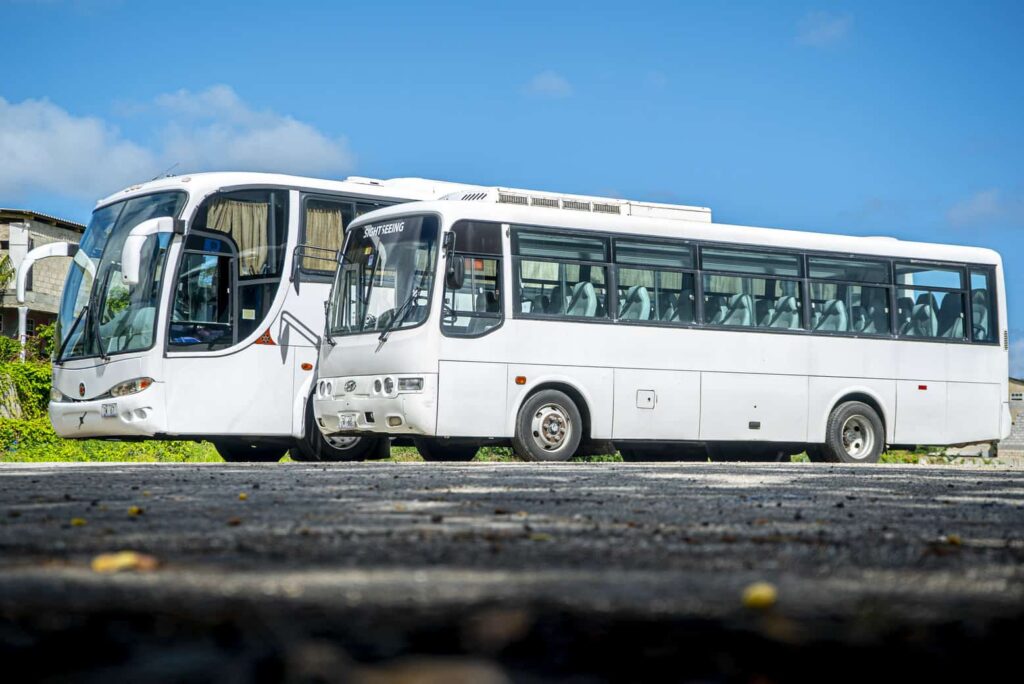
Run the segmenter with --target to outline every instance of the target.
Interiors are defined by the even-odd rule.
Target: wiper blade
[[[80,324],[86,315],[89,309],[89,305],[85,304],[79,314],[74,321],[57,352],[56,357],[58,363],[63,360],[66,348],[79,324]]]
[[[377,349],[378,350],[385,344],[391,331],[400,325],[411,310],[413,302],[420,296],[424,285],[422,277],[420,281],[410,295],[396,311],[395,315],[385,328],[383,329],[378,338],[379,342]]]

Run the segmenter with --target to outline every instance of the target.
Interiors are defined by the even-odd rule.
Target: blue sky
[[[1002,252],[1007,266],[1014,373],[1024,376],[1024,255],[1024,3],[996,2],[520,3],[484,8],[482,3],[175,2],[132,3],[115,0],[0,0],[0,24],[8,29],[0,69],[0,206],[22,206],[85,221],[94,199],[177,164],[176,172],[232,168],[278,170],[315,175],[407,175],[708,205],[725,222],[990,246]]]

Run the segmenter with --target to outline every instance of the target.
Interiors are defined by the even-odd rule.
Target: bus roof
[[[468,184],[418,178],[379,179],[357,176],[352,176],[342,180],[334,180],[281,174],[252,172],[207,172],[176,176],[169,176],[130,186],[98,201],[95,208],[133,196],[159,191],[176,190],[185,190],[203,195],[227,187],[264,186],[277,186],[292,187],[325,192],[343,192],[375,197],[420,200],[432,199],[444,194],[479,187]]]
[[[893,237],[862,237],[774,228],[768,228],[643,216],[576,211],[491,201],[457,200],[437,200],[400,205],[377,210],[359,217],[353,225],[397,215],[428,212],[440,213],[448,222],[464,219],[611,233],[634,234],[658,237],[847,254],[1001,265],[1002,261],[998,252],[985,248],[898,240]]]

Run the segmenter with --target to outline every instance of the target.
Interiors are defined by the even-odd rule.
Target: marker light
[[[386,377],[383,381],[383,386],[385,393],[390,395],[394,392],[395,388],[395,383],[394,379],[390,377]]]
[[[150,378],[139,378],[120,383],[114,386],[110,391],[111,396],[118,397],[126,396],[140,392],[149,387],[154,381]]]
[[[399,391],[416,392],[422,391],[424,386],[424,379],[421,377],[407,377],[398,379],[398,387]]]
[[[55,387],[51,387],[50,392],[50,400],[56,402],[62,402],[65,398],[63,394],[60,390]]]

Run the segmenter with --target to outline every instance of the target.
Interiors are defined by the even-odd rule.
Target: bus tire
[[[475,445],[453,443],[449,440],[441,438],[418,438],[413,438],[413,443],[423,460],[429,462],[447,462],[470,461],[474,458],[479,450],[479,446]]]
[[[215,448],[224,461],[233,463],[254,462],[277,462],[285,455],[286,449],[282,446],[254,444],[230,441],[232,442],[214,442]]]
[[[574,455],[583,436],[583,421],[579,410],[571,398],[560,390],[542,390],[527,398],[519,410],[513,442],[513,449],[520,458],[530,461],[567,461]]]
[[[298,440],[289,452],[293,460],[303,462],[340,462],[366,460],[374,457],[378,449],[380,437],[344,435],[327,437],[323,434],[316,423],[311,396],[306,402],[306,420],[304,437]]]
[[[857,401],[849,401],[836,406],[830,414],[826,428],[826,440],[821,453],[826,461],[837,463],[877,463],[884,448],[885,434],[882,422],[876,411],[870,405]]]

